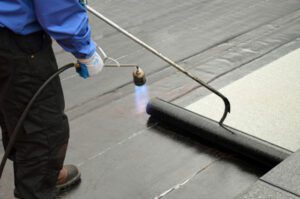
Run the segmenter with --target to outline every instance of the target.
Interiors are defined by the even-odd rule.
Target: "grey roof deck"
[[[61,76],[66,99],[67,109],[71,127],[71,136],[66,163],[78,164],[82,173],[82,182],[75,190],[63,194],[60,198],[115,199],[146,199],[163,198],[174,199],[178,198],[193,199],[235,198],[246,192],[266,171],[254,162],[249,162],[235,155],[220,151],[191,137],[184,137],[163,124],[148,122],[149,116],[144,112],[145,96],[139,99],[131,80],[131,69],[106,69],[93,80],[83,80],[76,76],[73,71],[68,71]],[[127,0],[103,1],[89,0],[90,5],[151,45],[216,87],[220,88],[283,55],[299,47],[300,23],[300,0],[245,1],[241,0],[189,0],[185,1],[175,0],[158,1],[154,0],[143,1]],[[169,66],[92,16],[93,36],[97,43],[103,47],[111,57],[117,58],[122,63],[135,63],[140,65],[147,74],[148,96],[153,97],[157,96],[184,106],[209,93],[192,81],[178,73]],[[6,199],[13,194],[13,181],[11,164],[7,164],[3,179],[0,183],[0,198]],[[75,60],[56,45],[55,50],[59,65],[66,64]]]

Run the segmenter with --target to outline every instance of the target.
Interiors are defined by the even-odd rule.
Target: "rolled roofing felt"
[[[147,113],[156,119],[160,121],[182,130],[186,133],[194,134],[198,136],[202,139],[214,145],[228,149],[241,155],[252,159],[258,161],[266,166],[271,167],[276,165],[292,154],[292,152],[280,147],[232,128],[225,126],[220,126],[219,123],[208,118],[202,116],[178,106],[158,98],[154,98],[147,104]]]

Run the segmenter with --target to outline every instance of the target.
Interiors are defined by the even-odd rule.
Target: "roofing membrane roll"
[[[158,120],[168,124],[180,130],[180,132],[195,134],[204,140],[213,144],[223,147],[247,157],[258,161],[268,166],[273,167],[291,154],[291,152],[287,150],[265,141],[244,133],[232,128],[227,127],[225,128],[219,125],[219,123],[178,106],[157,98],[150,101],[147,107],[147,113]]]

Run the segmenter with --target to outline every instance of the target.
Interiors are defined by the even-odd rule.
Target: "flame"
[[[147,85],[142,85],[144,86],[135,86],[135,106],[137,114],[144,113],[147,105],[149,101],[149,96],[148,89]]]

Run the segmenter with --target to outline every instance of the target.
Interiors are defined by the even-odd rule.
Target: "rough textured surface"
[[[280,189],[274,187],[274,186],[267,184],[263,182],[258,182],[252,187],[250,191],[240,197],[237,198],[242,199],[298,199],[300,198],[295,195],[291,194]]]
[[[240,179],[242,188],[250,187],[263,172],[253,164],[233,161],[219,162],[219,152],[187,138],[182,137],[163,127],[148,126],[148,117],[144,111],[147,94],[135,90],[131,83],[131,69],[105,69],[102,74],[89,81],[79,79],[72,69],[62,75],[67,104],[67,112],[71,120],[71,141],[66,162],[80,165],[83,177],[82,184],[74,191],[64,194],[61,198],[108,198],[112,199],[153,198],[161,194],[205,168],[205,174],[197,176],[193,182],[185,184],[180,192],[187,198],[200,194],[203,190],[194,189],[193,184],[197,183],[197,177],[210,182],[205,186],[216,195],[238,196],[241,192],[232,181],[232,177]],[[285,1],[275,0],[266,1],[254,0],[249,1],[239,0],[226,1],[222,0],[192,0],[182,1],[178,0],[148,1],[126,0],[102,1],[90,0],[91,5],[139,37],[174,59],[206,81],[212,82],[238,68],[243,71],[228,79],[232,81],[253,70],[248,64],[281,47],[289,51],[293,48],[288,43],[299,45],[296,40],[299,35],[299,13],[300,5],[298,0],[289,0]],[[148,97],[158,96],[168,100],[180,99],[188,93],[197,89],[198,85],[180,74],[106,25],[91,17],[95,40],[113,57],[124,63],[139,63],[148,75]],[[4,177],[0,184],[0,198],[6,199],[13,194],[13,179],[11,171],[11,165],[7,165]],[[55,45],[55,51],[60,65],[73,61],[72,57]],[[231,175],[214,175],[214,173],[229,170]],[[277,53],[271,61],[286,53]],[[226,189],[214,182],[224,182]],[[229,82],[223,81],[217,86],[221,87]],[[182,102],[192,103],[192,98],[186,99]],[[173,192],[168,198],[176,197]],[[185,189],[194,191],[184,193]]]
[[[286,191],[291,192],[300,197],[300,151],[298,151],[290,157],[267,174],[266,175],[262,177],[262,180],[276,186],[281,188]]]

